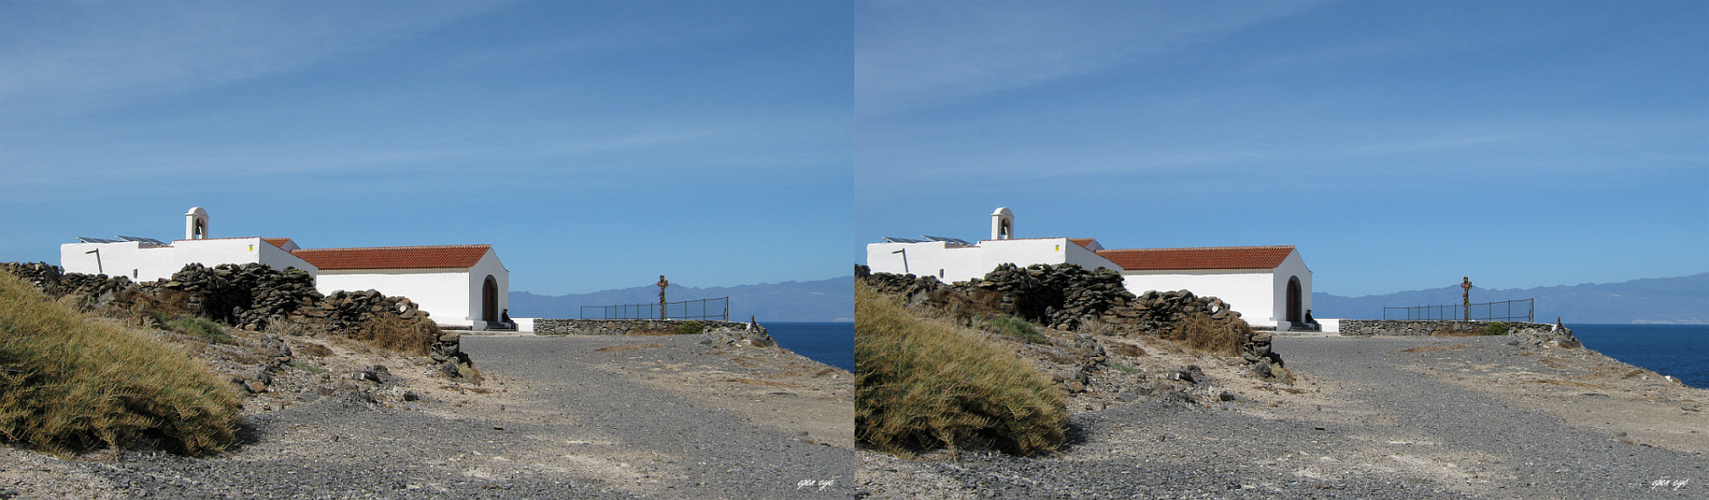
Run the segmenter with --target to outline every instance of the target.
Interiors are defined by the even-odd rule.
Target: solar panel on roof
[[[889,243],[923,243],[924,241],[906,238],[890,237],[886,236],[888,237],[884,237],[885,241]]]
[[[121,241],[100,238],[82,237],[78,237],[79,243],[117,243]]]
[[[921,236],[931,241],[953,243],[963,245],[972,245],[966,241],[956,238],[931,236],[929,235],[923,235]]]
[[[165,246],[165,243],[156,239],[140,237],[134,237],[121,235],[117,235],[118,238],[125,241],[146,243]]]

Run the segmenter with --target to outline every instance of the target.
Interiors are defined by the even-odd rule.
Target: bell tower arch
[[[185,239],[189,240],[204,239],[208,239],[208,225],[209,217],[207,211],[200,207],[193,207],[186,215],[186,230]]]
[[[1011,211],[1007,208],[1000,208],[992,213],[992,230],[990,239],[995,240],[1013,239],[1014,235],[1013,231],[1014,217]]]

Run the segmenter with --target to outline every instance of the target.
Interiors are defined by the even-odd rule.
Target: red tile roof
[[[1088,245],[1096,241],[1095,239],[1091,238],[1069,238],[1068,240],[1073,243],[1080,246],[1085,248],[1089,248]]]
[[[276,247],[284,248],[286,244],[292,243],[292,238],[262,238],[263,241]]]
[[[291,252],[296,256],[323,270],[404,269],[418,269],[469,268],[476,264],[490,249],[490,245],[457,245],[448,246],[369,247],[363,248],[307,249]]]
[[[1258,247],[1227,247],[1105,250],[1096,253],[1127,270],[1198,270],[1221,269],[1272,269],[1280,265],[1294,250],[1294,246],[1262,246]]]

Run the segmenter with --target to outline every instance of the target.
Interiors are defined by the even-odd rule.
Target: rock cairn
[[[223,264],[210,268],[195,263],[187,265],[158,287],[183,292],[189,295],[188,304],[192,313],[227,323],[234,327],[254,331],[265,329],[270,324],[291,321],[303,322],[310,318],[325,316],[319,306],[323,297],[315,288],[314,277],[306,272],[292,268],[280,271],[259,263],[239,265]]]
[[[774,339],[770,337],[767,329],[750,320],[750,322],[740,327],[727,324],[720,324],[705,330],[709,338],[701,343],[705,344],[716,344],[743,347],[772,347],[777,345]]]
[[[43,291],[50,296],[63,296],[60,286],[62,275],[59,268],[45,263],[0,263],[0,270],[3,270]]]
[[[857,266],[856,277],[880,293],[902,297],[905,303],[943,310],[960,320],[979,314],[1009,314],[1053,329],[1125,336],[1140,335],[1169,335],[1193,317],[1209,318],[1217,328],[1233,328],[1244,336],[1239,343],[1242,357],[1256,364],[1260,359],[1279,364],[1281,358],[1271,350],[1271,336],[1253,331],[1231,306],[1218,298],[1197,296],[1189,291],[1150,291],[1138,296],[1126,290],[1120,273],[1101,268],[1089,271],[1076,264],[1036,264],[1024,267],[1004,263],[985,276],[965,282],[944,283],[931,276],[921,277],[872,272],[864,266]]]
[[[130,297],[135,293],[137,285],[124,276],[110,277],[106,275],[64,274],[58,267],[43,263],[0,263],[0,268],[38,288],[51,297],[58,298],[70,295],[76,295],[84,298],[84,305],[91,308],[98,305],[108,307],[121,307],[128,306]]]
[[[1142,328],[1158,330],[1163,330],[1184,320],[1191,315],[1203,315],[1222,323],[1244,322],[1240,317],[1240,313],[1234,311],[1221,299],[1214,297],[1200,297],[1186,290],[1164,292],[1150,291],[1137,297],[1134,309],[1138,312],[1137,322]]]
[[[150,283],[132,283],[128,278],[62,272],[59,268],[43,263],[4,263],[0,268],[30,283],[55,298],[71,295],[82,297],[85,308],[94,312],[142,318],[188,314],[206,317],[243,330],[261,331],[275,325],[289,333],[326,332],[411,354],[432,356],[437,362],[470,363],[468,356],[460,351],[460,335],[442,332],[417,305],[405,297],[388,297],[376,291],[336,292],[328,298],[316,290],[313,275],[293,268],[280,271],[263,264],[223,264],[211,267],[191,263],[168,279]]]
[[[358,292],[337,291],[324,299],[319,313],[329,330],[343,332],[347,338],[366,341],[386,340],[387,346],[404,352],[420,355],[435,353],[455,357],[461,353],[456,345],[461,339],[454,333],[442,335],[440,330],[416,304],[404,297],[386,296],[375,290]]]
[[[1509,334],[1514,337],[1512,343],[1532,347],[1565,348],[1571,349],[1584,347],[1572,331],[1561,323],[1558,317],[1556,323],[1552,325],[1536,323],[1514,323],[1508,324]]]

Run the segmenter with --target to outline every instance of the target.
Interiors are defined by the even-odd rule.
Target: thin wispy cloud
[[[854,58],[857,113],[886,113],[923,105],[957,101],[1015,89],[1028,88],[1165,55],[1189,46],[1217,39],[1264,22],[1286,16],[1310,6],[1305,3],[1250,4],[1170,2],[1061,3],[1053,2],[989,2],[971,10],[957,3],[866,2],[856,8],[856,30],[864,35],[857,40]]]
[[[297,70],[347,53],[418,35],[445,23],[481,12],[490,4],[467,2],[396,3],[354,2],[332,10],[291,3],[118,2],[53,4],[53,9],[34,9],[31,3],[8,3],[0,13],[0,66],[0,104],[13,114],[78,112],[133,100],[167,96]],[[43,23],[41,17],[76,18],[76,23]]]

